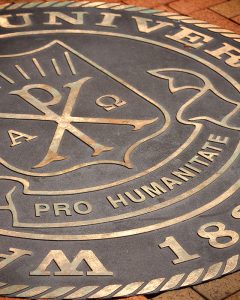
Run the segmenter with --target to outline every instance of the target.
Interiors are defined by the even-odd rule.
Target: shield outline
[[[49,35],[58,33],[59,34],[69,33],[74,34],[85,34],[107,36],[118,38],[128,39],[171,50],[178,53],[186,56],[195,60],[219,74],[233,86],[238,90],[239,90],[237,81],[227,73],[212,63],[208,62],[204,58],[198,57],[194,54],[187,51],[165,43],[163,42],[156,41],[143,37],[128,34],[112,32],[75,29],[68,30],[62,29],[56,30],[37,30],[25,32],[10,33],[6,36],[7,35],[0,35],[0,39],[17,37],[26,36],[32,36],[44,34]],[[119,181],[114,181],[103,185],[90,187],[71,190],[55,191],[49,191],[30,190],[30,182],[21,177],[7,176],[1,176],[0,179],[4,181],[4,179],[18,182],[22,184],[23,188],[24,194],[35,195],[70,195],[96,191],[101,190],[119,185],[141,177],[152,172],[157,169],[164,165],[180,154],[190,144],[196,139],[203,125],[202,124],[193,122],[193,125],[195,125],[195,129],[191,135],[183,144],[180,148],[165,159],[161,161],[157,164],[142,172],[130,177],[124,179]],[[1,55],[0,57],[9,57],[9,55]],[[19,54],[14,54],[11,56],[19,56]]]
[[[24,194],[39,195],[62,195],[77,194],[99,190],[118,185],[126,182],[126,180],[122,180],[121,182],[115,182],[111,184],[83,189],[76,190],[60,191],[33,191],[29,189],[30,185],[28,181],[22,178],[15,177],[9,176],[0,176],[0,180],[8,180],[15,181],[21,184],[24,188]],[[154,41],[149,39],[135,36],[118,33],[101,32],[81,30],[67,30],[68,33],[76,33],[99,34],[108,36],[112,36],[130,39],[148,43],[154,45],[172,50],[178,53],[181,53],[191,58],[196,60],[196,56],[194,54],[186,52],[185,50],[179,49],[173,46],[168,45],[161,42]],[[155,170],[161,166],[165,164],[178,155],[186,148],[187,144],[191,143],[198,135],[203,125],[198,123],[192,123],[195,125],[195,129],[189,138],[185,142],[182,146],[182,151],[176,151],[169,156],[167,160],[161,161],[155,166],[133,177],[128,178],[128,181],[141,177]],[[232,85],[237,83],[231,76],[219,68],[203,59],[198,57],[198,61],[209,68],[213,70],[217,73],[221,75]],[[32,35],[44,33],[54,33],[48,30],[49,31],[37,31],[21,33],[17,33],[9,34],[10,37],[25,35]],[[53,32],[63,33],[66,32],[66,30],[57,30]],[[78,240],[85,239],[84,237],[77,236]],[[30,238],[26,233],[23,238]],[[233,185],[235,186],[239,186],[239,181]],[[5,233],[5,231],[2,231],[1,234],[5,235],[9,233]],[[96,239],[94,234],[91,239]],[[0,39],[5,37],[2,35],[0,35]],[[11,236],[19,236],[18,233]],[[236,158],[236,155],[234,155],[234,162]],[[119,236],[125,236],[120,233]],[[45,238],[49,240],[49,236]],[[237,146],[236,150],[240,148]],[[108,235],[114,234],[113,232]],[[147,232],[142,230],[141,232]]]
[[[165,120],[164,124],[161,129],[154,133],[136,142],[129,147],[125,153],[123,161],[101,160],[94,162],[86,163],[82,163],[60,171],[51,172],[47,173],[41,173],[26,171],[18,168],[10,164],[6,161],[0,157],[0,163],[9,169],[20,174],[29,176],[40,177],[50,177],[62,175],[89,166],[103,164],[114,164],[121,165],[130,169],[132,165],[130,157],[132,153],[138,146],[147,141],[161,134],[169,127],[171,122],[171,118],[167,110],[160,104],[123,80],[119,77],[110,72],[99,65],[93,61],[72,48],[65,43],[59,40],[53,40],[45,45],[30,51],[7,55],[0,55],[0,58],[5,58],[20,57],[26,55],[30,55],[52,47],[52,46],[59,45],[73,54],[82,60],[95,68],[117,82],[122,85],[129,90],[154,106],[159,109]]]

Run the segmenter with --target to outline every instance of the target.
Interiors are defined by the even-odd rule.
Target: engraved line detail
[[[67,52],[64,52],[65,57],[71,71],[73,75],[76,75],[76,70],[71,58],[69,52],[65,51]]]
[[[16,68],[19,72],[26,80],[30,80],[30,78],[28,74],[18,65],[15,65]]]
[[[46,74],[43,69],[39,62],[36,58],[33,58],[32,60],[37,69],[43,78],[44,76],[45,78]]]
[[[0,72],[0,77],[1,77],[8,82],[12,84],[14,84],[15,83],[13,79],[12,79],[6,75],[4,73]]]
[[[52,61],[52,63],[57,75],[62,75],[61,69],[60,68],[55,58],[54,58],[50,61]]]
[[[0,295],[8,295],[13,293],[20,292],[16,296],[24,297],[26,295],[31,296],[29,295],[37,296],[42,293],[41,298],[51,298],[62,297],[62,299],[73,299],[85,297],[98,299],[107,296],[116,297],[120,295],[121,297],[130,295],[137,290],[137,294],[149,293],[162,291],[170,287],[173,288],[179,288],[194,283],[196,283],[201,280],[203,274],[205,275],[202,281],[205,281],[217,277],[235,270],[240,261],[240,255],[238,254],[227,259],[227,262],[220,262],[213,264],[208,267],[195,269],[188,273],[179,273],[174,275],[169,278],[159,278],[153,279],[147,282],[143,282],[139,281],[127,284],[128,285],[114,284],[103,286],[98,286],[94,285],[78,287],[70,286],[64,286],[60,288],[53,288],[50,293],[48,290],[52,287],[42,286],[32,287],[25,285],[7,285],[7,283],[0,283],[0,287],[5,286],[0,289]],[[22,292],[19,291],[26,289]]]

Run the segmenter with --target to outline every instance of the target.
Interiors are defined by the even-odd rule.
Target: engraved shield
[[[1,132],[5,142],[1,152],[1,163],[7,168],[22,175],[40,177],[52,177],[87,168],[91,175],[91,167],[95,167],[93,171],[102,174],[104,165],[115,165],[116,169],[137,167],[132,161],[135,149],[165,131],[169,124],[169,116],[167,111],[158,103],[133,86],[89,58],[60,41],[55,40],[35,50],[1,57],[1,70],[6,73],[4,85],[4,96],[8,99],[8,103],[2,103],[0,108]],[[8,73],[3,69],[8,62]],[[16,156],[22,158],[16,160]],[[141,110],[138,109],[141,104]]]

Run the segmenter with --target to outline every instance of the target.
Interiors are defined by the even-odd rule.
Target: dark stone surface
[[[127,11],[91,8],[63,8],[50,7],[46,8],[20,8],[16,10],[1,10],[0,17],[11,13],[10,24],[22,24],[23,18],[15,15],[31,13],[31,26],[11,28],[0,27],[0,84],[1,88],[0,109],[1,162],[0,169],[1,204],[0,209],[0,252],[3,259],[0,263],[1,282],[12,285],[49,286],[54,288],[70,286],[75,287],[119,285],[109,296],[133,282],[143,282],[143,287],[129,288],[128,293],[139,291],[152,279],[165,278],[164,283],[156,285],[150,292],[160,291],[173,275],[184,274],[182,278],[165,289],[182,286],[192,271],[203,268],[203,273],[196,277],[195,283],[222,275],[225,269],[232,271],[229,258],[239,255],[239,134],[240,126],[239,113],[238,68],[227,63],[225,54],[220,60],[204,52],[221,48],[224,42],[237,48],[237,43],[212,32],[160,16]],[[181,31],[182,26],[193,29],[191,36],[205,34],[213,38],[196,49],[179,41],[174,41],[169,37]],[[54,24],[48,25],[48,14],[58,11],[70,16],[73,23],[77,13],[85,11],[84,24],[70,24],[59,15]],[[150,19],[147,24],[148,28],[163,22],[169,22],[168,26],[148,33],[140,32],[133,16]],[[11,248],[31,251],[27,254],[4,266],[4,255],[11,255]],[[120,14],[110,26],[100,26],[107,13]],[[11,292],[0,289],[0,294],[20,295],[20,288]],[[52,295],[61,298],[75,291],[71,290]],[[74,259],[80,250],[84,261]],[[217,271],[211,267],[217,263],[222,263]],[[172,246],[162,245],[167,237]],[[74,268],[85,273],[74,275]],[[90,290],[83,298],[93,295]],[[173,262],[179,257],[182,263]],[[93,271],[92,277],[86,272]],[[30,297],[39,297],[38,293]]]

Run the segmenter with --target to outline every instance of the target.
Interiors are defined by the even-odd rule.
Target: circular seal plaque
[[[116,297],[157,292],[199,283],[239,269],[240,204],[239,199],[239,133],[240,129],[239,70],[239,36],[226,30],[183,16],[125,5],[69,1],[65,2],[2,4],[0,12],[0,187],[0,295],[9,295],[17,297],[70,299]]]

